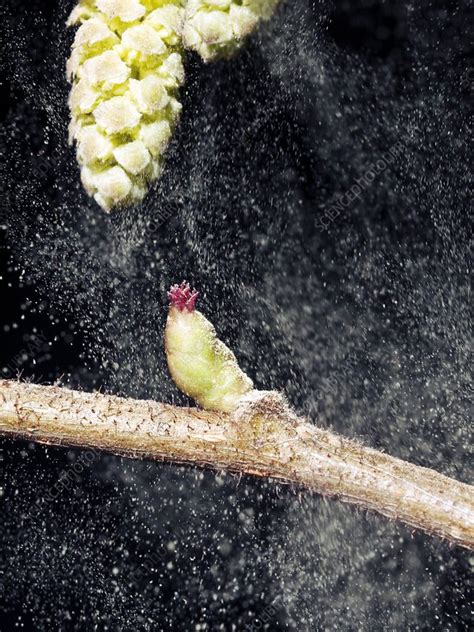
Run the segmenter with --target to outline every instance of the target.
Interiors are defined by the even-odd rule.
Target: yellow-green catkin
[[[235,410],[240,398],[253,390],[253,384],[249,377],[241,370],[232,351],[219,339],[213,326],[195,307],[197,292],[191,292],[189,285],[184,283],[179,286],[173,286],[168,294],[171,302],[165,332],[165,343],[168,366],[172,377],[179,389],[198,403],[203,409],[230,413]]]
[[[211,61],[223,57],[228,57],[237,51],[241,47],[246,36],[250,34],[262,19],[270,18],[280,0],[187,0],[183,33],[183,41],[186,48],[194,50],[206,61]]]
[[[76,142],[78,161],[81,167],[81,179],[86,190],[104,210],[109,211],[115,207],[136,203],[144,197],[151,182],[158,178],[163,168],[163,157],[181,110],[181,105],[177,99],[179,88],[184,80],[182,32],[185,0],[81,0],[71,13],[67,25],[79,25],[67,67],[67,74],[73,84],[69,100],[71,115],[70,142]]]

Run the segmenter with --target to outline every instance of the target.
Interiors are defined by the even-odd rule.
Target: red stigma
[[[177,308],[180,311],[186,311],[190,312],[194,311],[198,293],[196,290],[192,290],[187,282],[183,281],[180,285],[173,285],[167,294],[170,301],[170,305]]]

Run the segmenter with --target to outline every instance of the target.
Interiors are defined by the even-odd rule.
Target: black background
[[[287,2],[235,60],[206,66],[189,54],[181,124],[169,152],[166,172],[141,207],[106,216],[82,192],[72,149],[67,149],[67,87],[63,70],[72,35],[62,25],[73,3],[8,1],[3,8],[3,37],[1,293],[0,330],[2,375],[128,395],[184,404],[166,373],[161,337],[166,311],[165,288],[186,276],[202,291],[202,306],[260,388],[283,389],[294,406],[320,424],[394,454],[468,482],[471,318],[469,298],[470,240],[468,113],[474,75],[468,61],[469,2],[356,2]],[[82,453],[2,440],[0,630],[243,630],[253,624],[269,630],[464,630],[469,628],[468,553],[404,528],[319,498],[300,498],[294,491],[258,481],[112,457],[97,457],[70,493],[62,495],[33,521],[26,511]],[[404,151],[326,231],[317,227],[325,212],[398,141]],[[272,617],[263,617],[275,597],[285,602]],[[171,219],[160,226],[156,221],[157,208],[171,213]]]

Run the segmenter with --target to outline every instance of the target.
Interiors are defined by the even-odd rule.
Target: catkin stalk
[[[84,393],[57,387],[28,384],[5,380],[0,382],[0,435],[55,445],[97,448],[133,458],[146,458],[256,475],[294,484],[400,521],[415,529],[443,538],[452,543],[474,550],[474,488],[425,468],[405,462],[313,426],[294,416],[282,403],[277,394],[269,393],[267,398],[253,392],[232,417],[226,414],[171,406],[152,401],[139,401],[107,395]]]

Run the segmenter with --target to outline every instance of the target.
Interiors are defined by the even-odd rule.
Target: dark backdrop
[[[468,60],[469,2],[288,1],[235,60],[206,66],[189,54],[181,124],[170,149],[165,174],[141,206],[106,217],[82,192],[73,153],[67,146],[67,87],[63,68],[72,36],[63,26],[72,2],[3,2],[2,7],[3,48],[0,363],[3,375],[160,400],[183,403],[166,372],[162,341],[167,286],[186,277],[202,291],[201,306],[259,387],[283,389],[294,406],[318,424],[459,479],[469,481],[472,322],[469,291],[470,251],[468,109],[474,74]],[[81,452],[2,440],[0,467],[0,630],[394,630],[465,630],[469,629],[468,553],[385,520],[317,497],[303,498],[291,489],[250,479],[100,455],[85,469],[74,485],[32,519],[28,511],[81,456]],[[346,192],[364,177],[360,195],[347,204]],[[156,221],[161,209],[171,215],[166,223]]]

